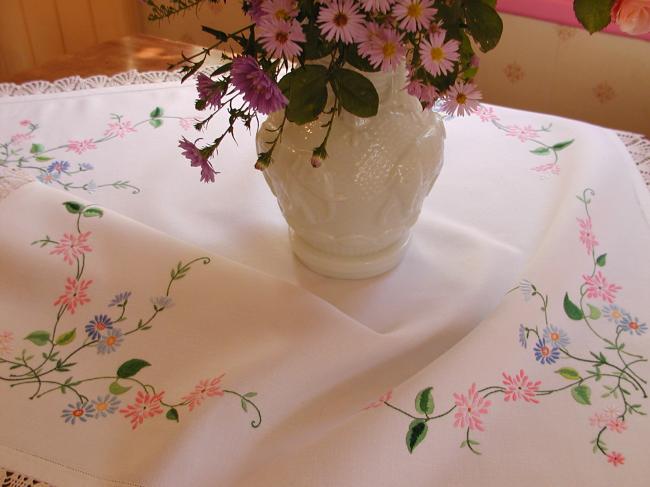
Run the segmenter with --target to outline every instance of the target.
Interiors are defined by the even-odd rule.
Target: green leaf
[[[571,140],[562,142],[553,145],[552,148],[553,150],[558,151],[562,150],[566,148],[571,145],[574,141],[574,139]]]
[[[131,387],[123,386],[116,380],[109,385],[109,392],[115,395],[119,395],[123,394],[127,392],[131,389]]]
[[[248,407],[246,401],[243,399],[241,399],[241,406],[244,412],[246,412],[248,411]]]
[[[367,72],[376,72],[380,69],[373,67],[369,60],[359,55],[356,45],[352,44],[346,46],[345,55],[345,61],[356,69]]]
[[[422,414],[428,415],[433,413],[435,407],[432,392],[432,387],[428,387],[419,392],[416,396],[415,401],[415,407],[416,411]]]
[[[257,396],[257,393],[255,392],[249,392],[243,395],[245,396],[243,397],[250,398]]]
[[[152,365],[144,360],[138,359],[132,359],[125,362],[118,368],[117,373],[118,378],[127,378],[131,377],[135,375],[143,368]]]
[[[615,0],[574,0],[573,6],[576,17],[585,28],[592,34],[605,28],[611,21],[611,11],[614,4]]]
[[[225,32],[214,29],[208,26],[203,25],[202,27],[202,31],[212,35],[218,40],[222,42],[226,42],[228,40],[228,36]],[[155,109],[159,109],[158,107]]]
[[[532,154],[539,155],[548,155],[551,151],[549,148],[545,147],[540,147],[530,151]]]
[[[30,149],[30,153],[35,154],[43,152],[45,149],[44,145],[35,143],[31,145]]]
[[[155,128],[159,128],[163,123],[163,120],[155,118],[149,120],[149,124],[153,127]]]
[[[92,207],[84,210],[82,214],[85,217],[102,217],[104,213],[102,212],[104,211],[99,208]]]
[[[571,394],[575,401],[583,405],[591,405],[590,396],[591,398],[591,389],[586,385],[582,384],[572,388],[571,390]]]
[[[569,367],[563,367],[556,371],[556,373],[569,380],[576,381],[574,380],[579,380],[582,378],[581,377],[577,370],[574,369]]]
[[[50,336],[48,331],[41,330],[35,331],[31,333],[23,339],[31,341],[34,344],[38,346],[43,346],[50,342]]]
[[[599,308],[588,303],[588,307],[590,311],[589,318],[593,320],[598,320],[601,316],[601,312]]]
[[[221,75],[222,74],[229,71],[232,67],[233,62],[229,62],[224,64],[219,67],[214,71],[211,74],[212,77]]]
[[[564,305],[564,310],[568,317],[576,321],[584,319],[584,315],[580,308],[572,302],[567,293],[566,293],[564,298],[563,307]]]
[[[606,254],[601,254],[596,260],[597,265],[601,267],[603,267],[607,264],[606,263],[607,254],[605,253]]]
[[[292,122],[301,125],[317,119],[324,109],[326,104],[328,95],[326,86],[327,76],[327,68],[320,65],[305,65],[284,76],[280,82],[280,88],[290,101],[286,109],[287,119]]]
[[[496,8],[496,0],[481,0],[485,3],[489,5],[493,8]]]
[[[481,51],[487,52],[496,47],[501,37],[503,29],[503,23],[495,8],[481,0],[465,0],[464,4],[465,20],[470,34],[479,45]]]
[[[153,118],[158,118],[162,116],[163,116],[164,112],[163,108],[159,107],[155,107],[150,113],[150,117]]]
[[[63,203],[63,204],[66,209],[69,213],[76,214],[80,213],[81,211],[84,207],[79,203],[71,201],[67,201]]]
[[[35,159],[36,161],[43,162],[48,161],[52,159],[51,157],[43,156],[36,156]]]
[[[165,417],[169,420],[179,422],[179,416],[178,412],[176,408],[170,408],[167,412]]]
[[[426,436],[428,429],[428,427],[425,421],[421,419],[416,419],[410,423],[408,431],[406,437],[406,443],[409,453],[412,453],[416,446],[422,442]]]
[[[352,70],[341,68],[333,72],[333,78],[335,85],[335,91],[337,92],[342,108],[354,115],[361,117],[371,117],[377,115],[379,100],[378,93],[370,80],[364,76]]]
[[[313,24],[305,24],[302,28],[306,38],[306,41],[303,46],[303,55],[305,60],[313,60],[320,59],[331,53],[335,44],[324,41],[319,28]]]
[[[63,346],[67,345],[71,343],[75,340],[76,336],[76,328],[75,328],[70,331],[67,332],[60,335],[56,338],[55,343],[57,345]]]

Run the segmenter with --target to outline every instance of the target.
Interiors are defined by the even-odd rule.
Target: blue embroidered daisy
[[[519,288],[523,296],[525,301],[529,301],[535,292],[535,286],[529,281],[525,279],[522,279],[519,284]]]
[[[87,402],[83,404],[80,402],[78,402],[74,405],[70,404],[63,410],[62,415],[66,423],[75,424],[77,420],[84,422],[93,417],[95,413],[95,408],[93,404]]]
[[[621,325],[621,321],[625,316],[629,316],[629,313],[625,310],[614,304],[610,304],[602,308],[602,314],[608,321],[613,322],[617,325]]]
[[[97,344],[97,352],[100,354],[108,354],[117,350],[124,340],[124,337],[122,332],[119,328],[115,327],[114,328],[108,329],[105,335],[101,336]]]
[[[519,329],[518,336],[520,345],[524,348],[527,348],[527,335],[525,326],[522,324],[520,324]]]
[[[60,173],[54,172],[44,172],[37,176],[37,179],[42,183],[47,184],[51,184],[55,181],[59,179]]]
[[[559,349],[551,346],[547,344],[545,339],[543,338],[540,340],[538,340],[534,348],[534,351],[536,360],[542,364],[551,364],[555,363],[558,359],[560,355]]]
[[[113,323],[109,316],[102,314],[100,315],[96,315],[89,323],[85,325],[85,330],[88,335],[91,339],[96,340],[100,338],[102,334],[109,329],[113,329]]]
[[[636,334],[638,336],[642,335],[647,332],[648,328],[647,323],[641,323],[637,317],[632,318],[632,315],[626,314],[620,321],[620,325],[622,330],[627,332],[632,335]]]
[[[118,398],[109,394],[105,396],[98,396],[97,399],[92,401],[92,404],[96,412],[94,417],[97,419],[101,417],[106,417],[110,414],[114,414],[118,409],[121,402]]]
[[[59,173],[66,172],[68,171],[70,167],[70,163],[67,161],[58,161],[58,160],[53,162],[48,166],[47,171],[51,173],[55,172]]]
[[[109,307],[118,306],[124,305],[126,302],[130,297],[132,293],[129,291],[124,291],[126,292],[121,292],[115,295],[114,297],[108,305]]]
[[[167,296],[157,296],[150,299],[150,300],[156,311],[162,311],[163,309],[172,307],[174,304],[171,298]]]
[[[552,325],[548,325],[544,330],[543,335],[544,338],[548,344],[555,348],[561,348],[565,347],[570,344],[570,340],[566,332],[559,328]]]

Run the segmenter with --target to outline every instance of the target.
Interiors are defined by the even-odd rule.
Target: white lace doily
[[[624,132],[620,132],[616,135],[622,140],[637,166],[647,185],[650,186],[650,139],[639,134]]]

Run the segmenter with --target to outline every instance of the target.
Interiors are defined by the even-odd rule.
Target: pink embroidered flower
[[[522,127],[516,125],[506,126],[506,136],[510,136],[518,138],[522,142],[532,139],[537,135],[537,131],[533,127],[529,125]]]
[[[203,401],[208,397],[223,396],[224,392],[220,385],[221,380],[225,374],[222,374],[221,376],[211,379],[202,380],[197,384],[192,392],[182,398],[181,400],[189,405],[189,411],[192,411],[196,407],[200,406]]]
[[[456,114],[460,116],[468,115],[474,112],[480,105],[479,101],[483,96],[474,83],[458,80],[444,95],[444,101],[442,107],[444,111],[451,115]]]
[[[108,127],[104,133],[105,136],[116,136],[120,138],[124,138],[128,133],[133,133],[137,131],[132,125],[131,121],[117,121],[112,123],[109,123]]]
[[[129,419],[133,430],[134,430],[146,419],[152,418],[163,413],[163,411],[160,402],[165,391],[152,395],[138,391],[135,403],[129,405],[125,408],[120,409],[119,412]]]
[[[613,451],[611,453],[607,454],[608,463],[610,463],[614,466],[623,465],[625,461],[624,457],[621,453]]]
[[[609,303],[613,303],[616,297],[616,293],[623,287],[608,283],[601,271],[599,271],[593,276],[583,275],[583,278],[587,287],[587,291],[586,296],[589,298],[598,298]]]
[[[28,119],[23,119],[25,120],[21,120],[19,123],[21,126],[26,127],[32,125],[33,123],[32,121]]]
[[[609,430],[614,432],[621,433],[627,429],[627,425],[625,421],[620,418],[617,417],[609,420],[606,425]]]
[[[184,131],[190,130],[193,126],[194,124],[194,120],[190,118],[182,118],[178,120],[181,127]]]
[[[611,419],[609,415],[602,412],[595,412],[589,419],[590,426],[601,428],[607,425],[607,424]]]
[[[72,265],[76,259],[80,257],[84,254],[93,251],[89,244],[88,246],[87,240],[91,233],[92,232],[85,232],[77,235],[65,233],[56,246],[49,254],[63,255],[64,261],[70,265]]]
[[[592,225],[591,218],[587,217],[589,218],[583,219],[577,218],[580,227],[579,236],[580,240],[585,246],[588,254],[591,255],[594,249],[598,244],[598,242],[592,231]]]
[[[288,104],[288,100],[283,94],[277,84],[264,71],[259,65],[255,58],[248,56],[239,56],[234,59],[231,71],[231,80],[234,87],[242,94],[245,101],[249,103],[252,108],[260,113],[267,114],[274,112],[283,108]]]
[[[609,425],[610,422],[615,422],[612,424],[614,428],[618,428],[622,427],[617,423],[621,414],[619,409],[615,406],[611,406],[606,408],[599,412],[595,412],[589,419],[590,425],[594,427],[601,428]],[[625,430],[626,426],[624,422],[622,428]]]
[[[548,173],[555,175],[558,175],[560,172],[560,167],[558,163],[549,163],[533,167],[532,170],[537,172]]]
[[[328,41],[341,41],[347,44],[360,40],[363,37],[364,31],[363,23],[364,19],[363,15],[359,12],[356,3],[352,0],[332,0],[329,4],[325,4],[320,10],[317,21],[319,25],[321,32]]]
[[[87,139],[83,140],[69,140],[66,149],[67,153],[68,152],[72,151],[78,154],[81,154],[88,150],[96,149],[96,146],[92,139]]]
[[[12,136],[11,137],[11,143],[18,144],[29,140],[33,138],[34,137],[32,133],[19,133]]]
[[[384,405],[384,403],[390,401],[392,397],[393,392],[392,390],[388,390],[388,391],[379,397],[377,401],[374,401],[370,403],[361,410],[367,410],[380,407]]]
[[[90,299],[87,294],[88,287],[92,284],[93,280],[83,280],[79,281],[69,276],[66,281],[64,294],[58,297],[56,301],[52,304],[57,305],[66,305],[71,314],[75,314],[76,307],[84,304],[90,302]]]
[[[488,408],[491,404],[490,401],[480,396],[476,389],[476,385],[472,384],[468,391],[467,395],[456,393],[452,394],[456,405],[456,409],[454,426],[461,428],[468,428],[472,430],[484,431],[484,426],[480,415],[488,414]]]
[[[483,105],[479,105],[475,112],[480,118],[482,122],[489,122],[499,120],[499,118],[494,111],[493,107],[487,107]]]
[[[0,355],[6,355],[10,354],[13,350],[13,344],[14,336],[12,332],[8,331],[0,331]]]
[[[405,57],[406,49],[401,41],[401,37],[394,29],[388,28],[382,28],[369,42],[366,49],[367,55],[371,64],[376,68],[378,67],[383,71],[394,71]]]
[[[288,20],[273,18],[262,21],[258,26],[258,37],[264,48],[270,56],[279,57],[290,59],[298,55],[302,52],[302,48],[298,43],[302,43],[306,42],[306,37],[299,22],[295,20]]]
[[[454,68],[454,64],[460,57],[459,51],[460,43],[453,39],[445,42],[445,32],[438,32],[421,42],[419,50],[423,65],[428,72],[434,76],[436,76],[452,72]]]
[[[422,29],[428,29],[431,23],[433,16],[437,13],[437,9],[433,7],[433,0],[398,0],[393,9],[393,13],[399,22],[399,28],[406,31],[415,32]]]
[[[511,400],[514,401],[521,399],[527,402],[538,404],[540,402],[535,397],[541,383],[541,381],[534,382],[526,376],[523,370],[520,370],[518,374],[513,377],[503,372],[502,374],[504,378],[503,383],[506,389],[504,399],[506,402]]]

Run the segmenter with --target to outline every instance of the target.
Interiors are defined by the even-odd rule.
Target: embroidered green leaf
[[[44,162],[48,161],[52,159],[51,157],[43,156],[37,156],[36,155],[35,160],[40,162]]]
[[[601,312],[599,308],[588,303],[588,307],[590,311],[589,318],[593,320],[598,320],[601,316]]]
[[[591,398],[591,390],[588,385],[581,384],[571,389],[571,394],[575,401],[583,405],[591,405],[590,396]]]
[[[66,209],[69,213],[76,214],[80,213],[84,207],[83,206],[83,205],[77,202],[69,201],[67,201],[63,203],[63,204]]]
[[[553,150],[558,151],[562,150],[566,148],[571,145],[574,141],[574,139],[571,140],[562,142],[553,145],[552,148]]]
[[[169,420],[179,422],[179,416],[178,412],[176,408],[170,408],[167,412],[165,417]]]
[[[82,214],[85,217],[99,217],[101,218],[104,214],[103,210],[99,208],[92,207],[84,210]]]
[[[150,125],[155,128],[159,128],[163,123],[163,120],[155,118],[154,119],[150,119],[149,122]]]
[[[110,393],[115,395],[119,395],[123,394],[127,392],[131,389],[131,387],[123,386],[116,380],[109,385],[109,391]]]
[[[250,398],[257,396],[257,393],[255,392],[249,392],[243,395],[245,396],[243,397]]]
[[[575,320],[580,320],[584,318],[584,315],[580,308],[572,302],[567,293],[565,295],[563,304],[565,312],[570,319]]]
[[[63,333],[56,338],[55,343],[57,345],[63,346],[67,345],[71,343],[75,340],[76,336],[76,328],[73,329],[65,333]]]
[[[150,113],[150,117],[153,118],[158,118],[163,116],[164,112],[163,108],[161,107],[155,107]]]
[[[138,359],[132,359],[125,362],[118,368],[117,373],[118,378],[127,378],[131,377],[135,375],[143,368],[152,365],[144,360]]]
[[[417,394],[415,400],[415,407],[416,411],[422,414],[428,415],[433,413],[435,407],[432,392],[432,387],[427,387],[429,388],[424,389]]]
[[[576,17],[585,28],[592,34],[605,28],[611,21],[611,10],[616,0],[574,0],[573,6]]]
[[[547,155],[552,151],[547,147],[540,147],[530,151],[530,153],[537,155]]]
[[[50,336],[48,331],[40,330],[31,333],[25,337],[25,340],[29,340],[34,344],[38,346],[43,346],[50,342]]]
[[[607,254],[605,253],[606,254],[601,254],[596,260],[597,265],[601,267],[604,267],[606,264],[606,260]]]
[[[43,152],[45,149],[45,147],[41,144],[33,143],[30,148],[30,153],[35,154]]]
[[[416,446],[422,442],[426,436],[428,429],[428,427],[425,421],[421,419],[416,419],[411,422],[406,436],[406,443],[408,451],[412,453]]]
[[[569,367],[563,367],[556,371],[556,373],[569,380],[576,381],[574,380],[579,380],[582,378],[581,377],[577,370],[574,369]]]
[[[241,406],[245,413],[246,412],[248,411],[248,407],[246,401],[243,399],[241,399]]]

